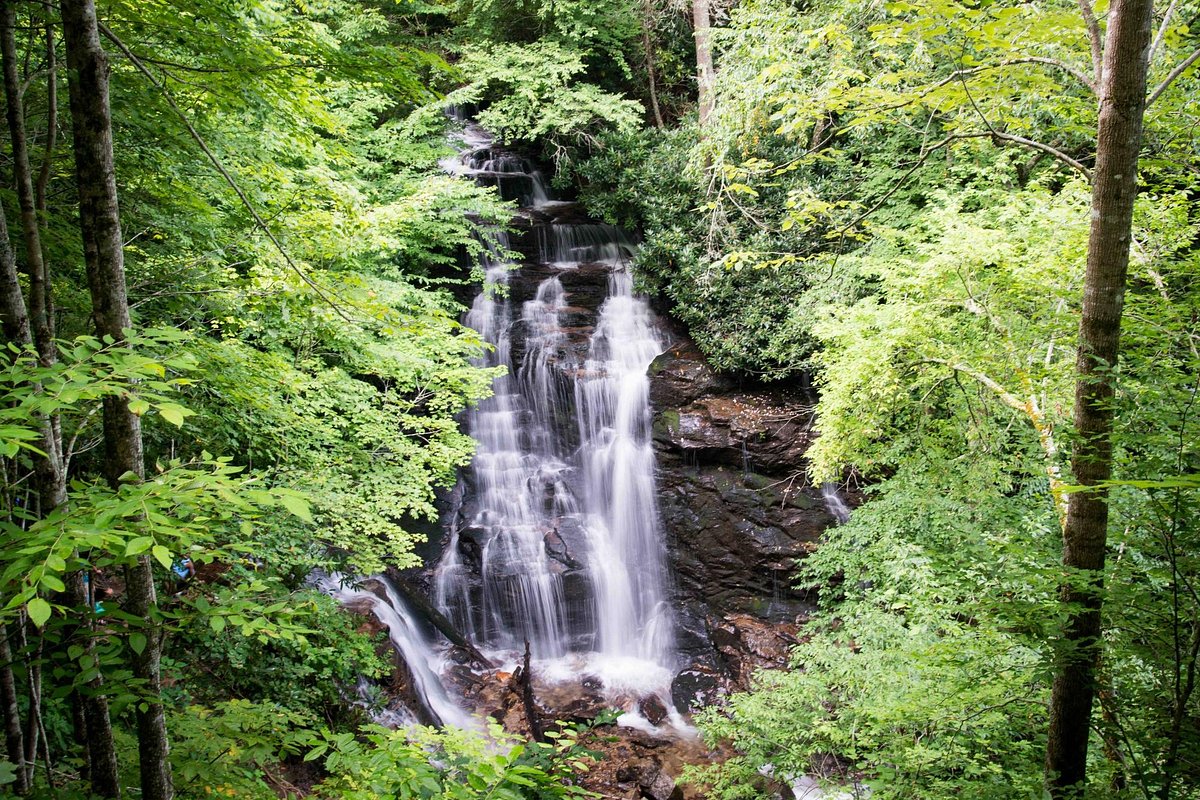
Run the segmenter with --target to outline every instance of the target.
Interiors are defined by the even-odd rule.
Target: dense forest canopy
[[[731,743],[733,756],[690,775],[716,798],[761,796],[764,774],[826,773],[881,798],[1200,798],[1200,406],[1200,6],[1194,2],[753,0],[680,4],[663,0],[222,0],[2,2],[0,16],[5,95],[0,233],[0,388],[0,704],[6,731],[0,790],[30,796],[271,797],[303,791],[316,797],[555,797],[579,794],[584,761],[570,738],[503,748],[467,731],[389,730],[372,724],[353,687],[389,670],[372,639],[308,580],[314,573],[358,575],[416,565],[443,492],[474,452],[458,416],[488,396],[497,370],[479,367],[484,341],[461,321],[473,261],[516,210],[495,192],[443,172],[452,111],[466,109],[498,138],[549,164],[595,215],[638,232],[637,286],[692,336],[713,366],[749,381],[813,382],[820,392],[810,480],[854,482],[868,498],[793,577],[822,598],[785,670],[760,672],[755,688],[701,714],[703,736]]]

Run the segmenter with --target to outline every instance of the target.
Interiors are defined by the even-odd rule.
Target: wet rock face
[[[834,522],[824,505],[819,488],[807,482],[805,453],[814,439],[812,400],[804,391],[790,387],[741,387],[711,369],[693,344],[685,339],[655,360],[651,367],[651,399],[655,413],[654,435],[657,449],[660,511],[682,597],[702,604],[704,614],[750,613],[786,620],[809,609],[813,597],[792,585],[797,563],[815,548],[823,530]]]

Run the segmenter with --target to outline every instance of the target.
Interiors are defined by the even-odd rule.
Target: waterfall
[[[826,509],[838,524],[843,524],[848,521],[851,515],[851,511],[843,499],[835,483],[823,483],[821,490],[823,499]]]
[[[529,160],[507,151],[492,147],[492,137],[472,122],[464,121],[460,137],[466,149],[457,156],[444,159],[439,163],[449,173],[472,177],[478,184],[496,187],[498,193],[504,200],[514,200],[522,207],[541,207],[553,202],[552,194],[543,174]]]
[[[657,507],[647,371],[652,360],[667,348],[645,301],[634,294],[628,266],[635,247],[621,229],[597,223],[538,223],[531,230],[542,277],[531,298],[522,303],[510,299],[515,266],[484,257],[485,284],[465,319],[493,348],[478,364],[507,367],[507,374],[494,380],[494,395],[466,414],[465,426],[477,443],[476,457],[464,474],[461,505],[434,578],[435,604],[481,646],[510,659],[529,642],[543,680],[597,675],[612,694],[665,693],[672,675],[674,631],[665,551]],[[494,147],[468,122],[463,135],[466,149],[452,171],[501,188],[532,180],[531,191],[511,192],[527,208],[545,204],[538,173],[526,160]],[[591,331],[566,318],[576,313],[567,276],[586,267],[585,274],[607,277],[607,291]]]
[[[609,296],[602,306],[582,378],[576,384],[576,406],[581,437],[580,457],[583,475],[598,628],[598,651],[611,656],[630,656],[663,664],[669,652],[673,634],[669,609],[665,603],[665,558],[657,509],[647,367],[665,348],[652,326],[647,304],[634,296],[628,271],[612,271],[609,280]]]
[[[388,628],[390,641],[407,665],[413,679],[413,692],[429,718],[437,725],[479,729],[481,724],[450,697],[441,681],[440,674],[444,665],[443,660],[415,620],[389,580],[383,576],[373,577],[382,586],[386,600],[364,589],[343,585],[342,577],[335,575],[320,581],[321,589],[344,604],[366,601],[379,621]],[[416,718],[402,712],[384,712],[379,721],[396,725],[404,724]]]
[[[531,235],[539,277],[535,291],[522,302],[514,299],[513,279],[521,265],[508,261],[513,242],[499,230],[486,240],[480,260],[485,282],[463,320],[491,346],[474,364],[506,369],[493,383],[493,394],[465,414],[464,426],[477,443],[476,455],[454,491],[445,549],[432,577],[433,604],[471,641],[512,665],[529,642],[538,679],[550,683],[599,678],[611,703],[625,707],[627,724],[654,729],[636,710],[639,699],[657,694],[677,731],[686,727],[670,702],[675,630],[656,494],[647,369],[666,347],[645,301],[634,294],[629,264],[636,248],[623,231],[609,224],[546,222],[549,215],[574,205],[553,199],[541,174],[527,159],[495,147],[485,131],[462,119],[462,153],[442,163],[448,171],[497,187],[500,195],[536,211]],[[326,580],[321,586],[343,602],[368,602],[413,674],[413,688],[426,715],[443,726],[476,727],[480,725],[450,697],[440,677],[446,662],[387,579],[378,577],[384,597]],[[581,308],[573,305],[568,274],[597,276],[608,283],[592,328],[579,325]]]

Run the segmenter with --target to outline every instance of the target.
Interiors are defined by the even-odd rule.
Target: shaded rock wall
[[[811,608],[811,594],[793,586],[797,563],[815,548],[823,530],[835,522],[824,506],[820,490],[807,481],[805,453],[815,437],[811,394],[790,386],[742,387],[712,371],[691,341],[677,339],[677,343],[651,365],[651,400],[654,410],[661,512],[682,596],[707,615],[746,613],[777,620],[793,619]]]

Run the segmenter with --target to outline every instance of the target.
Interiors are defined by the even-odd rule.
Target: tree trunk
[[[451,642],[464,650],[477,664],[485,669],[493,669],[496,665],[479,651],[468,638],[455,628],[453,624],[427,599],[417,591],[396,571],[390,571],[388,577],[395,588],[416,613],[422,616]]]
[[[61,6],[68,63],[76,174],[80,204],[80,224],[96,333],[121,343],[131,325],[125,285],[123,247],[114,167],[107,57],[101,46],[93,0],[63,0]],[[141,618],[147,645],[132,657],[133,675],[141,681],[146,700],[138,706],[137,720],[142,797],[146,800],[169,800],[174,795],[165,718],[161,700],[161,629],[156,618],[156,600],[150,556],[144,556],[126,570],[126,611]],[[130,411],[127,399],[114,397],[104,402],[105,467],[109,483],[116,488],[127,474],[140,478],[144,471],[140,418]]]
[[[643,7],[642,30],[642,38],[645,54],[648,84],[648,92],[656,127],[660,129],[664,128],[664,122],[658,97],[654,45],[651,33],[653,26],[652,4],[653,0],[644,0]]]
[[[706,126],[714,108],[713,88],[714,70],[710,42],[710,0],[693,0],[692,9],[697,71],[699,123],[702,129]]]
[[[22,650],[26,653],[28,710],[25,735],[26,763],[30,783],[33,784],[37,758],[40,752],[44,764],[48,788],[55,788],[49,745],[45,732],[42,710],[43,700],[42,688],[43,684],[42,657],[45,641],[40,631],[34,631],[38,636],[37,647],[31,648],[26,632],[32,627],[27,619],[22,619],[20,629]]]
[[[55,29],[53,24],[47,19],[45,35],[45,45],[47,81],[46,139],[42,161],[35,185],[35,204],[39,220],[45,227],[48,223],[47,192],[57,146],[59,117],[58,84],[58,64],[55,43]],[[50,338],[56,337],[55,307],[51,286],[49,265],[43,252],[43,284],[45,291],[45,310]],[[60,421],[57,415],[54,419],[56,435],[61,443]]]
[[[17,690],[14,677],[13,665],[14,661],[7,625],[0,625],[0,701],[4,723],[6,748],[9,760],[15,767],[15,782],[12,788],[17,795],[27,795],[30,789],[24,751],[24,745]]]
[[[0,206],[0,327],[7,342],[20,348],[28,345],[31,341],[29,322],[7,226],[6,215]]]
[[[1053,682],[1046,762],[1048,786],[1054,798],[1076,797],[1083,791],[1092,705],[1096,692],[1096,665],[1100,647],[1102,590],[1108,518],[1107,491],[1101,486],[1112,474],[1111,436],[1121,317],[1129,256],[1137,168],[1146,98],[1147,56],[1151,33],[1152,0],[1115,0],[1110,9],[1100,92],[1101,99],[1088,255],[1078,353],[1074,415],[1077,438],[1071,459],[1075,483],[1089,488],[1071,497],[1063,533],[1063,565],[1080,577],[1063,588],[1061,600],[1070,610]]]
[[[49,367],[57,361],[57,355],[49,318],[49,290],[40,232],[33,178],[29,159],[24,109],[15,38],[15,9],[12,0],[0,0],[0,60],[2,64],[7,119],[12,140],[13,160],[30,287],[28,305],[31,335],[42,365]],[[66,482],[62,461],[61,442],[55,433],[57,426],[51,419],[44,419],[40,446],[45,455],[33,458],[42,514],[47,514],[66,501]]]
[[[43,361],[55,358],[46,305],[48,293],[45,283],[46,274],[37,215],[34,186],[29,156],[22,91],[15,37],[16,14],[13,0],[0,0],[0,56],[2,60],[7,119],[12,142],[14,176],[16,184],[30,286],[29,311],[32,336]]]

